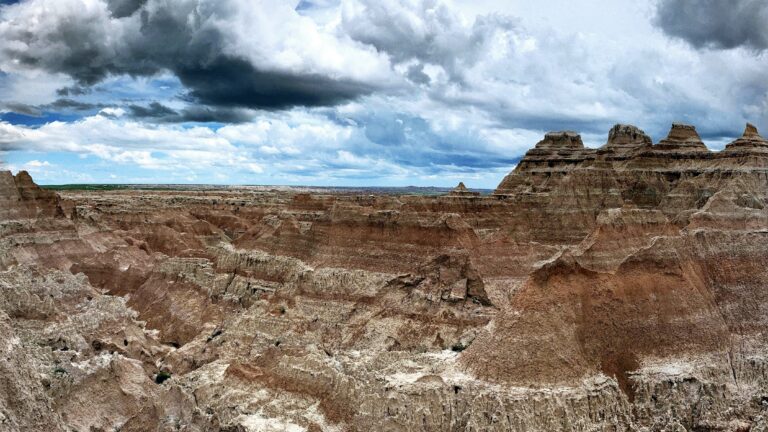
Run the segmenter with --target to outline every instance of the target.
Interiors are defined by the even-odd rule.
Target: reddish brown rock
[[[668,137],[655,146],[640,128],[616,124],[601,149],[586,148],[576,132],[551,132],[527,153],[491,196],[470,194],[462,184],[445,196],[357,194],[326,190],[253,188],[81,191],[62,192],[72,218],[61,217],[59,196],[36,187],[26,175],[0,174],[0,324],[0,372],[0,426],[16,430],[349,430],[760,430],[765,427],[762,403],[768,388],[768,290],[768,188],[766,144],[753,126],[721,152],[708,151],[692,127],[674,125]]]
[[[60,205],[58,196],[53,192],[39,188],[26,171],[21,171],[14,177],[10,171],[0,171],[0,220],[27,219],[41,217],[60,217],[64,215]]]

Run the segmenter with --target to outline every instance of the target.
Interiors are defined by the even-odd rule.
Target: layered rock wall
[[[647,430],[762,430],[767,379],[768,270],[768,144],[751,125],[721,152],[709,152],[692,126],[675,124],[666,139],[656,144],[635,126],[615,125],[601,149],[585,148],[577,132],[549,132],[488,197],[459,186],[446,196],[368,195],[245,188],[159,190],[72,191],[60,196],[35,186],[27,174],[0,173],[0,372],[0,429],[27,431],[74,430],[170,431],[341,430]]]

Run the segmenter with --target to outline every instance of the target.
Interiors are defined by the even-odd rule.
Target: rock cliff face
[[[8,220],[63,216],[63,211],[59,203],[59,198],[55,193],[38,188],[26,171],[21,171],[15,177],[8,171],[0,171],[0,221]]]
[[[656,144],[635,126],[616,125],[602,148],[586,148],[576,132],[548,133],[488,197],[469,192],[462,184],[446,196],[368,195],[245,188],[51,193],[36,186],[26,173],[0,175],[0,431],[185,431],[550,430],[742,431],[767,429],[768,359],[768,143],[753,126],[721,152],[709,152],[692,126],[674,124],[667,138]]]

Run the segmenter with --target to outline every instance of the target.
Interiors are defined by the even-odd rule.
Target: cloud
[[[81,96],[90,93],[91,89],[87,87],[79,86],[66,86],[68,87],[63,87],[56,90],[57,95],[66,97],[67,96]]]
[[[147,105],[141,105],[131,104],[127,106],[128,111],[133,118],[158,122],[172,123],[191,122],[195,122],[206,123],[210,122],[223,123],[242,123],[250,120],[254,117],[249,111],[241,109],[225,108],[213,108],[202,106],[189,106],[179,111],[175,110],[155,101]]]
[[[38,117],[42,115],[42,111],[38,107],[26,104],[14,102],[10,102],[3,104],[2,108],[5,110],[16,113],[34,117]]]
[[[209,105],[243,107],[267,109],[282,109],[297,106],[323,106],[334,105],[372,92],[375,86],[348,80],[340,80],[317,74],[300,74],[258,70],[250,63],[242,59],[221,56],[210,63],[179,67],[176,71],[182,83],[191,89],[190,95],[193,99]]]
[[[733,0],[729,1],[713,0],[660,0],[657,6],[656,23],[667,34],[684,40],[697,48],[722,48],[727,49],[741,47],[758,50],[768,49],[768,3],[763,0]]]
[[[742,111],[733,94],[745,95],[751,111],[759,115],[765,85],[751,80],[755,59],[733,58],[733,66],[724,67],[721,59],[697,57],[685,49],[664,46],[663,37],[616,41],[604,35],[568,33],[555,28],[527,29],[522,20],[498,13],[470,16],[454,5],[437,0],[357,0],[306,2],[296,5],[276,0],[220,0],[184,0],[108,1],[60,0],[54,3],[30,0],[4,9],[0,21],[0,36],[6,42],[0,50],[0,68],[20,73],[37,70],[74,77],[76,84],[57,87],[64,98],[87,97],[82,103],[117,106],[121,102],[106,103],[85,90],[114,76],[156,77],[169,74],[178,80],[181,93],[128,102],[124,107],[135,118],[150,122],[196,122],[241,123],[251,121],[260,110],[277,111],[298,107],[321,108],[386,97],[395,111],[430,98],[429,108],[440,113],[458,105],[485,112],[502,128],[540,130],[569,128],[591,133],[601,132],[617,121],[655,122],[646,129],[663,129],[671,120],[660,113],[679,119],[682,113],[710,112],[724,100],[735,110]],[[721,79],[723,73],[732,76],[733,86],[710,87],[711,97],[703,98],[694,84]],[[299,11],[336,10],[337,18],[322,25]],[[658,5],[661,12],[678,3],[668,0]],[[170,106],[175,113],[158,111],[154,103]],[[742,0],[740,5],[757,4]]]
[[[93,85],[113,75],[153,76],[167,70],[176,75],[189,90],[189,96],[200,103],[217,106],[276,109],[298,106],[323,106],[337,104],[370,93],[386,83],[389,66],[387,60],[372,49],[323,31],[310,19],[302,16],[281,0],[263,0],[255,3],[244,0],[224,0],[213,2],[202,0],[181,0],[170,3],[162,0],[134,1],[101,1],[59,0],[53,3],[43,0],[32,0],[3,9],[0,19],[0,39],[4,40],[0,56],[0,67],[6,70],[40,69],[53,73],[63,73],[75,79],[80,87]]]
[[[153,102],[147,106],[133,105],[133,104],[128,107],[132,115],[137,118],[162,118],[178,116],[176,111],[157,102]]]
[[[68,113],[79,112],[96,112],[105,107],[103,104],[96,104],[79,101],[67,98],[60,98],[50,103],[35,106],[16,102],[7,102],[0,105],[3,110],[34,117],[41,117],[46,112]]]
[[[262,176],[260,183],[313,183],[319,179],[332,184],[366,181],[375,184],[383,178],[411,185],[425,179],[442,182],[462,176],[481,179],[484,186],[493,186],[518,160],[507,152],[511,142],[523,148],[529,135],[504,134],[493,136],[463,123],[452,126],[431,124],[421,119],[398,113],[379,113],[351,108],[346,119],[331,119],[326,116],[298,111],[263,117],[257,121],[224,126],[215,131],[206,127],[186,127],[170,124],[148,125],[132,120],[129,113],[116,109],[105,109],[100,113],[75,122],[54,122],[35,128],[0,122],[0,151],[23,152],[27,154],[71,154],[102,161],[112,167],[121,166],[167,173],[167,181],[177,181],[193,174],[198,179],[212,178],[218,175]]]
[[[44,71],[36,70],[26,70],[22,73],[12,73],[2,71],[3,65],[0,61],[0,93],[2,102],[23,104],[34,106],[50,103],[62,96],[57,94],[57,90],[70,83],[72,79],[56,74],[51,74]],[[4,45],[0,42],[0,51]]]
[[[110,11],[113,17],[117,18],[121,18],[126,17],[131,15],[140,9],[148,0],[108,0],[107,3]]]
[[[46,110],[80,111],[90,111],[104,108],[104,105],[100,104],[94,104],[75,100],[66,98],[60,98],[49,104],[44,105],[39,108]]]
[[[84,156],[93,156],[116,163],[131,163],[146,168],[165,170],[185,164],[196,164],[202,167],[235,159],[246,161],[247,157],[228,141],[218,136],[208,128],[200,127],[185,128],[173,126],[161,127],[151,127],[129,120],[123,120],[124,112],[119,109],[104,109],[101,113],[75,122],[52,122],[36,128],[27,127],[0,122],[0,150],[15,150],[29,152],[72,153]]]
[[[236,108],[217,107],[213,108],[202,106],[191,106],[182,110],[178,116],[166,118],[165,121],[172,122],[190,122],[213,123],[222,123],[227,124],[248,122],[253,119],[253,114],[247,110]]]
[[[513,33],[517,31],[517,20],[504,15],[490,15],[477,17],[472,24],[468,24],[459,14],[446,3],[435,0],[362,0],[344,2],[341,27],[354,40],[374,46],[378,50],[387,53],[395,63],[417,62],[407,68],[407,76],[416,83],[426,83],[429,77],[423,73],[424,65],[433,65],[442,68],[452,80],[462,82],[464,70],[484,58],[488,53],[488,45],[499,33]]]
[[[27,166],[35,168],[46,167],[48,167],[52,165],[47,161],[32,160],[27,163]]]

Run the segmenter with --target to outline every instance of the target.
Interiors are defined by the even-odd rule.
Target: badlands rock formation
[[[57,194],[38,188],[26,173],[0,175],[0,430],[19,431],[417,431],[556,430],[601,431],[759,431],[768,429],[768,186],[768,143],[753,126],[721,152],[709,152],[692,126],[674,124],[667,138],[656,144],[635,126],[616,125],[602,148],[586,148],[575,132],[548,133],[488,197],[472,194],[462,186],[442,197],[311,193],[263,188],[79,191]]]

